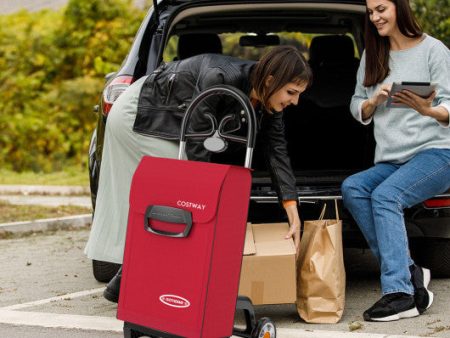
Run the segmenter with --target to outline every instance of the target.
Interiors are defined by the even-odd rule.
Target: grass
[[[88,171],[80,166],[65,167],[64,171],[48,173],[22,172],[20,173],[4,169],[0,169],[0,184],[15,185],[59,185],[82,186],[89,186],[89,176]],[[30,205],[21,205],[11,204],[5,201],[0,201],[0,223],[5,223],[21,221],[26,221],[49,218],[55,218],[73,215],[88,214],[92,212],[91,208],[70,205],[52,206]]]
[[[53,218],[83,214],[88,214],[92,212],[91,208],[79,206],[67,205],[52,207],[36,205],[14,205],[4,201],[0,201],[0,223],[5,223],[21,221],[26,221],[38,219]]]
[[[79,166],[73,166],[64,169],[63,171],[58,172],[46,173],[24,172],[20,173],[4,169],[0,169],[0,184],[15,185],[72,185],[89,186],[89,177],[88,170]]]

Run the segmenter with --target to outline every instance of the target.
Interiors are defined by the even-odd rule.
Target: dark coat
[[[144,82],[138,103],[138,109],[133,131],[143,134],[170,140],[178,140],[180,136],[181,123],[187,107],[194,97],[204,90],[212,86],[223,84],[234,86],[249,95],[251,88],[249,80],[251,70],[255,62],[242,60],[237,58],[215,54],[203,54],[183,60],[171,62],[160,66]],[[294,176],[287,151],[282,113],[270,113],[257,111],[258,127],[258,138],[262,140],[262,144],[272,181],[280,200],[297,200],[297,194]],[[236,111],[236,105],[228,98],[212,97],[198,107],[203,112],[193,112],[191,127],[194,131],[210,130],[210,122],[204,117],[204,113],[210,112],[219,120],[228,113]],[[211,155],[197,144],[193,143],[187,149],[189,159],[209,161]],[[231,122],[230,129],[234,127]]]

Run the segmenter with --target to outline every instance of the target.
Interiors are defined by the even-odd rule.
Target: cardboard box
[[[288,223],[267,223],[265,224],[248,224],[247,228],[243,258],[240,278],[239,295],[244,295],[250,298],[254,305],[296,303],[296,267],[295,246],[292,239],[287,240],[284,238],[289,229]]]

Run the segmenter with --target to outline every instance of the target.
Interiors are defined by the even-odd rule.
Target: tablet
[[[418,95],[422,97],[427,97],[432,94],[436,87],[436,84],[427,82],[404,82],[398,83],[394,82],[392,86],[388,100],[386,106],[390,108],[403,108],[408,106],[402,104],[393,102],[392,95],[405,89],[409,90]]]

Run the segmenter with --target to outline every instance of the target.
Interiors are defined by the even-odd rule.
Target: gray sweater
[[[424,39],[417,45],[409,49],[397,51],[391,51],[389,63],[390,73],[381,83],[371,87],[363,87],[365,71],[365,52],[363,53],[357,76],[357,82],[354,94],[351,101],[350,108],[353,116],[363,124],[368,124],[374,119],[374,134],[376,142],[374,163],[383,162],[404,163],[423,150],[433,148],[445,148],[450,149],[450,129],[448,125],[443,125],[433,118],[424,116],[410,108],[387,108],[385,103],[378,106],[370,119],[362,121],[361,108],[364,101],[373,96],[381,84],[406,81],[415,82],[431,82],[437,84],[436,90],[437,94],[433,102],[433,106],[443,106],[450,114],[450,50],[440,41],[430,36],[426,35]]]

